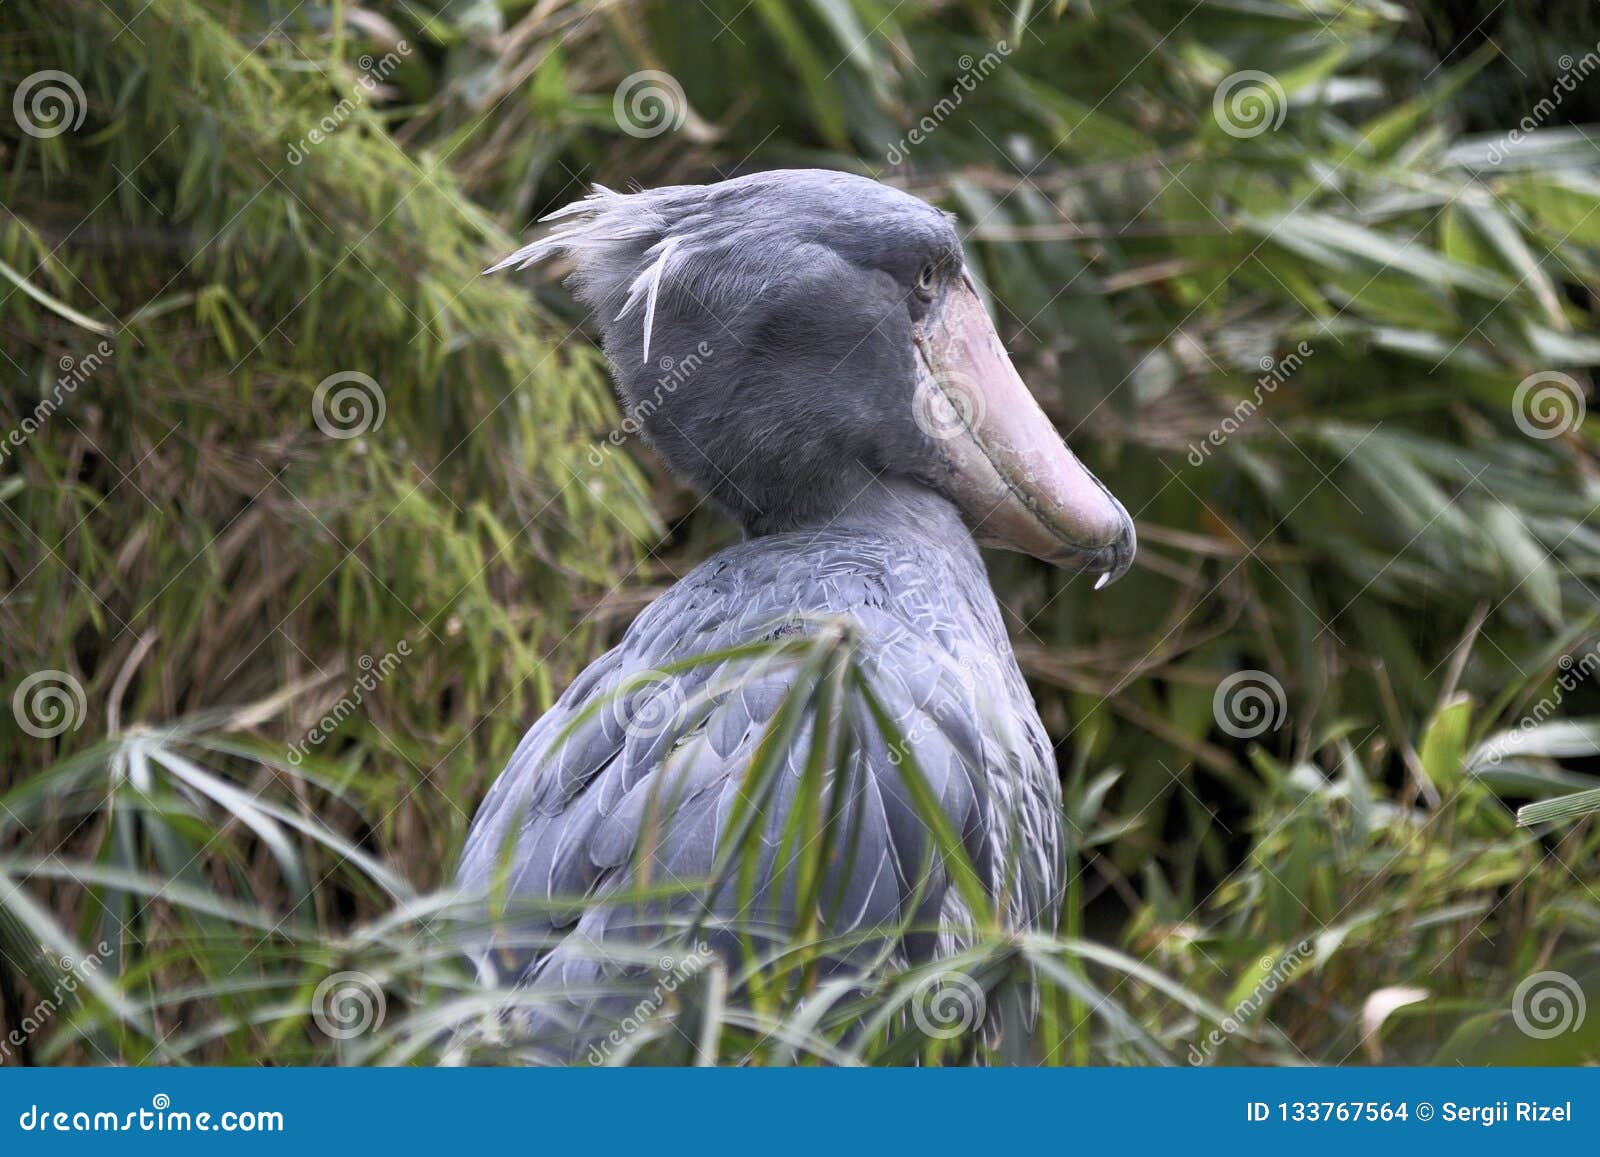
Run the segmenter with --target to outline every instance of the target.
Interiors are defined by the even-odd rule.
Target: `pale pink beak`
[[[1069,450],[1013,366],[968,277],[948,286],[918,327],[916,340],[922,364],[915,406],[917,423],[941,446],[948,472],[943,484],[947,495],[959,506],[981,544],[1019,551],[1061,566],[1102,575],[1097,588],[1121,576],[1131,564],[1135,549],[1134,526],[1123,506]]]

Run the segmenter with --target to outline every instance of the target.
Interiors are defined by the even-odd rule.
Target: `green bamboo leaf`
[[[1526,827],[1542,823],[1566,823],[1581,819],[1600,810],[1600,788],[1524,805],[1517,810],[1517,822],[1519,826]]]
[[[38,287],[0,259],[0,274],[28,296],[56,314],[82,328],[94,333],[109,337],[115,333],[115,326],[97,321]]]
[[[1429,722],[1419,743],[1418,758],[1430,781],[1442,796],[1452,794],[1463,779],[1474,705],[1470,695],[1460,694],[1440,708]]]

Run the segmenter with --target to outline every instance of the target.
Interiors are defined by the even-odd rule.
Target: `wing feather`
[[[913,759],[980,872],[999,892],[1007,888],[1000,831],[1021,832],[1032,844],[1023,857],[1052,861],[1004,901],[1016,923],[1048,918],[1060,852],[1053,761],[993,610],[991,619],[974,620],[970,583],[898,543],[777,535],[735,547],[704,564],[644,611],[619,646],[587,669],[525,737],[473,823],[458,875],[468,888],[489,885],[507,857],[512,894],[543,902],[624,895],[632,885],[705,881],[715,868],[736,814],[750,804],[752,759],[797,680],[795,666],[746,659],[683,665],[690,657],[814,630],[825,617],[849,617],[857,627],[863,671],[899,734],[893,746],[858,702],[846,709],[848,763],[832,780],[849,846],[838,848],[819,902],[829,932],[920,922],[925,927],[904,939],[904,951],[918,957],[954,941],[931,930],[961,911],[906,782],[903,765]],[[682,902],[683,911],[779,926],[795,918],[795,873],[787,868],[804,850],[784,841],[810,749],[816,720],[806,717],[785,750],[762,818],[751,910],[740,910],[743,885],[736,877]],[[516,917],[520,931],[566,936],[553,951],[509,954],[522,977],[558,977],[573,983],[594,980],[593,950],[608,937],[668,915],[660,906],[626,912],[593,902],[569,916]],[[983,668],[998,655],[997,675]]]

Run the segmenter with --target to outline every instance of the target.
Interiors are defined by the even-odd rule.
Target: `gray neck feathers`
[[[853,531],[910,541],[934,549],[962,567],[984,573],[976,543],[956,507],[941,495],[908,480],[881,477],[867,480],[835,512],[794,528],[802,530],[828,529],[847,533]]]

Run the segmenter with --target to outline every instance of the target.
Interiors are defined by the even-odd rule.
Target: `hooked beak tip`
[[[1113,498],[1123,518],[1124,531],[1117,540],[1104,549],[1102,556],[1109,554],[1109,564],[1096,580],[1093,589],[1097,591],[1120,579],[1131,568],[1137,549],[1137,536],[1133,521],[1119,501]]]
[[[1064,546],[1056,551],[1035,555],[1057,566],[1081,575],[1096,574],[1093,590],[1098,591],[1122,578],[1131,568],[1136,552],[1136,532],[1132,521],[1118,500],[1111,498],[1122,518],[1122,530],[1113,540],[1097,548],[1085,548],[1073,545]]]

